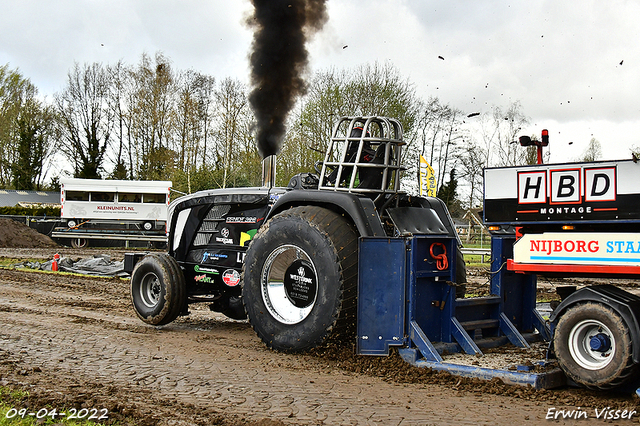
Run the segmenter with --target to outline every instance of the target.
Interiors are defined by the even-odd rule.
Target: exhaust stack
[[[262,164],[262,187],[267,188],[272,188],[275,186],[276,168],[276,155],[269,155],[263,159]]]

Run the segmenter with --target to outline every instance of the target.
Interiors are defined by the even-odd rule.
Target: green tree
[[[42,106],[40,102],[35,99],[31,99],[23,106],[17,119],[18,136],[17,153],[17,158],[12,171],[14,189],[30,190],[39,189],[42,183],[45,162],[50,156],[52,152],[52,146],[50,138],[53,122],[53,114],[49,107]]]
[[[453,217],[461,217],[463,213],[463,209],[458,198],[458,182],[455,168],[452,168],[449,173],[449,181],[445,184],[441,185],[440,189],[438,190],[437,197],[441,199],[447,206],[450,213]]]
[[[9,187],[14,179],[13,168],[18,159],[18,145],[20,137],[19,119],[25,116],[23,110],[29,102],[33,102],[37,94],[37,88],[17,70],[10,70],[8,64],[0,67],[0,187]]]

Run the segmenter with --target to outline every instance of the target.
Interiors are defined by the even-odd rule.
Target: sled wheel
[[[257,334],[270,348],[288,352],[299,352],[309,350],[333,338],[349,338],[355,330],[357,269],[357,234],[353,226],[341,215],[317,206],[294,207],[277,215],[261,227],[248,248],[243,269],[243,300],[250,323]]]
[[[589,302],[571,307],[560,317],[554,332],[553,341],[556,356],[561,367],[568,377],[578,383],[590,388],[609,389],[622,385],[632,376],[636,368],[632,358],[632,344],[628,327],[623,318],[612,309],[602,304]]]
[[[74,248],[83,249],[81,248],[86,248],[88,245],[88,240],[83,238],[73,238],[75,239],[71,239],[71,246]]]
[[[175,259],[165,254],[152,253],[146,256],[136,264],[131,277],[131,297],[134,308],[139,318],[146,323],[153,325],[165,325],[175,320],[180,313],[186,302],[186,287],[184,277]]]

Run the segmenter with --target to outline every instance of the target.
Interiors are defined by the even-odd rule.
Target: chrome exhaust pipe
[[[262,162],[262,187],[267,188],[272,188],[275,186],[276,170],[276,155],[271,155],[264,158]]]

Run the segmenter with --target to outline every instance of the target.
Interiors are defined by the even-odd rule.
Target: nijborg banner
[[[514,261],[520,263],[578,264],[592,264],[618,266],[640,266],[640,234],[634,233],[545,233],[541,234],[526,234],[514,244]]]

